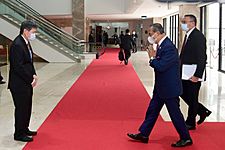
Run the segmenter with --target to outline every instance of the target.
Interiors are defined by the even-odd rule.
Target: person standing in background
[[[134,30],[132,33],[132,38],[134,42],[133,45],[133,53],[136,53],[137,51],[137,39],[138,37],[136,32]]]
[[[89,46],[89,52],[92,52],[94,43],[94,36],[92,32],[93,31],[91,31],[88,38]]]
[[[201,117],[197,123],[198,124],[199,124],[203,123],[207,116],[208,117],[211,113],[211,111],[209,110],[198,101],[199,91],[201,86],[201,82],[199,79],[203,78],[203,80],[205,80],[206,74],[206,62],[207,58],[206,51],[206,39],[204,35],[196,28],[197,20],[195,16],[190,14],[191,15],[185,15],[182,21],[181,27],[186,33],[185,37],[181,51],[180,57],[181,67],[181,76],[183,76],[184,66],[187,65],[191,66],[195,65],[196,66],[196,70],[195,70],[193,75],[188,79],[186,79],[182,78],[183,92],[184,93],[180,96],[186,103],[189,107],[188,108],[188,115],[186,121],[186,125],[189,130],[195,130],[196,128],[196,118],[197,114]]]
[[[108,43],[108,34],[105,30],[103,33],[103,40],[104,48],[106,48]]]
[[[10,50],[9,58],[10,64],[8,87],[11,93],[13,100],[15,108],[15,125],[14,140],[25,142],[30,142],[34,140],[31,136],[37,135],[37,131],[30,131],[29,126],[32,109],[32,103],[33,89],[36,85],[38,80],[33,63],[33,52],[29,41],[36,39],[35,33],[37,29],[37,26],[35,22],[30,20],[25,20],[27,21],[22,22],[20,29],[20,34],[16,37],[12,43]]]

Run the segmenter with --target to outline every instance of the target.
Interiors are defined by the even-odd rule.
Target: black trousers
[[[135,41],[133,44],[133,52],[137,52],[137,46]]]
[[[33,89],[34,88],[30,87],[22,91],[10,90],[12,95],[15,108],[14,117],[15,115],[15,131],[14,136],[17,137],[25,136],[27,131],[29,130],[28,128],[29,126],[31,114],[32,106],[32,101]]]
[[[131,50],[125,50],[124,48],[125,59],[128,60],[130,58],[131,54]]]
[[[196,118],[197,114],[201,116],[202,115],[206,113],[206,111],[210,111],[207,108],[200,103],[198,101],[199,91],[201,86],[201,82],[199,82],[195,83],[188,80],[182,80],[183,90],[183,95],[182,93],[181,97],[189,107],[188,110],[188,115],[186,120],[186,124],[193,126],[197,125],[196,124]]]
[[[153,96],[152,100],[151,100],[148,108],[146,114],[145,119],[141,126],[140,126],[139,130],[141,134],[147,137],[149,136],[156,122],[160,112],[164,104],[166,105],[168,111],[173,124],[180,137],[180,139],[184,139],[185,140],[190,139],[190,135],[186,127],[184,119],[182,114],[180,110],[180,108],[179,101],[180,103],[179,97],[170,98],[166,98],[164,99],[160,98],[158,94],[154,92]]]

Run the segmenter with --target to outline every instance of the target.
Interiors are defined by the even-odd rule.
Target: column
[[[72,0],[72,24],[73,36],[74,36],[81,40],[85,40],[85,23],[86,25],[85,16],[85,9],[84,0]]]

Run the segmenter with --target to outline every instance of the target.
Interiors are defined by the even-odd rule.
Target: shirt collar
[[[166,35],[158,42],[158,46],[160,46],[163,41],[168,37]]]
[[[28,40],[22,35],[21,35],[23,38],[26,44],[28,44]]]
[[[195,28],[194,26],[193,28],[186,33],[188,39],[189,36]]]

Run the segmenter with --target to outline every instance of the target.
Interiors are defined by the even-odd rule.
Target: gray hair
[[[164,33],[164,29],[162,25],[159,23],[155,23],[149,26],[151,27],[153,32],[157,32],[157,31],[161,33],[159,34],[163,34]]]

